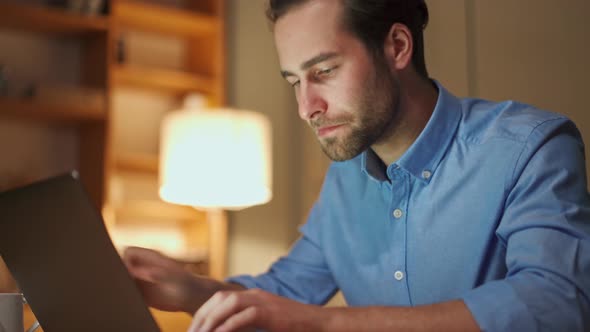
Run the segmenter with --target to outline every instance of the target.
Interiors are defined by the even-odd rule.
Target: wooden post
[[[221,209],[213,209],[208,211],[207,212],[207,217],[209,233],[209,275],[216,279],[222,279],[226,277],[227,233],[227,213]]]

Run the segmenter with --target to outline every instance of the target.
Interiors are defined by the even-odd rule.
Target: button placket
[[[389,208],[389,215],[391,234],[391,249],[388,270],[389,270],[388,277],[391,283],[392,291],[401,298],[406,298],[407,302],[411,303],[405,267],[406,266],[407,240],[406,231],[407,233],[408,206],[411,183],[411,175],[402,168],[398,168],[395,172],[392,172],[392,182],[396,184],[393,187]]]

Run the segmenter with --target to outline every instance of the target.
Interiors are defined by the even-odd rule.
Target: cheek
[[[343,100],[345,100],[350,104],[356,106],[360,99],[367,89],[372,89],[371,83],[368,79],[368,73],[364,71],[359,67],[355,68],[352,68],[341,80],[342,83],[340,89],[343,95]]]
[[[357,107],[359,102],[359,99],[362,93],[363,88],[362,84],[364,82],[353,80],[348,80],[346,84],[341,86],[338,94],[335,98],[339,105],[349,111]]]

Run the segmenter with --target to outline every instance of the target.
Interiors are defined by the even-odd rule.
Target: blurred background
[[[141,0],[0,1],[0,189],[6,189],[77,168],[94,203],[100,209],[117,248],[130,244],[154,247],[185,262],[193,271],[219,277],[236,274],[264,272],[270,263],[287,252],[316,197],[328,163],[307,126],[298,118],[295,100],[289,85],[281,77],[269,25],[264,16],[266,0]],[[429,0],[430,22],[426,30],[426,52],[428,72],[456,95],[480,97],[495,100],[515,99],[570,116],[575,121],[586,141],[590,142],[590,120],[584,99],[590,75],[590,48],[585,41],[590,30],[590,2],[583,0],[558,1],[542,0]],[[266,115],[272,126],[272,200],[266,204],[229,212],[215,222],[216,212],[163,202],[158,196],[160,125],[167,113],[184,107],[188,97],[200,107],[228,106],[240,110],[250,110]],[[186,316],[171,315],[158,318],[166,331],[187,325]],[[0,266],[0,291],[14,288],[6,269]],[[241,167],[236,157],[235,168]]]

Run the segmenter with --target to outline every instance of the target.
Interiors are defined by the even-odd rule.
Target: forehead
[[[344,30],[342,23],[342,7],[341,0],[310,0],[301,5],[294,7],[276,22],[274,29],[275,43],[282,68],[291,69],[312,57],[322,53],[332,52],[341,53],[353,37]]]

